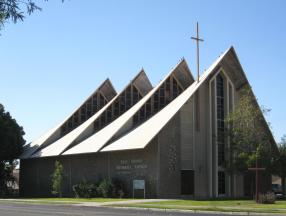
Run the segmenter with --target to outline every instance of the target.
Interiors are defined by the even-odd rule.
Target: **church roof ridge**
[[[233,46],[231,46],[217,58],[205,72],[201,76],[199,82],[195,82],[181,94],[160,111],[153,116],[145,122],[135,128],[127,134],[123,136],[101,149],[102,152],[115,151],[137,149],[142,149],[146,147],[150,142],[163,128],[181,108],[194,94],[197,90],[208,78],[210,76],[218,70],[219,70],[221,62],[228,56],[230,55],[237,60],[237,64],[241,67],[239,71],[245,75],[238,58],[236,54]],[[276,143],[271,132],[270,132],[273,142]],[[136,142],[133,141],[136,139]],[[249,84],[247,80],[248,86]],[[269,132],[270,130],[268,126]]]
[[[141,149],[145,147],[161,130],[180,109],[187,101],[205,81],[213,72],[221,61],[230,50],[231,49],[227,49],[222,56],[218,57],[208,69],[200,78],[200,82],[195,82],[190,86],[176,98],[172,101],[160,111],[153,116],[149,119],[124,136],[103,148],[101,151],[103,152],[108,151],[114,151],[136,149]],[[136,139],[136,142],[133,140]]]
[[[96,90],[91,93],[84,101],[83,103],[82,103],[73,110],[70,115],[69,114],[66,118],[55,126],[49,129],[48,132],[46,132],[41,135],[36,139],[28,144],[24,146],[24,150],[22,154],[21,153],[20,158],[26,158],[30,156],[49,139],[52,135],[56,133],[67,120],[84,104],[97,92],[107,83],[113,88],[111,89],[115,95],[113,96],[114,98],[117,93],[108,77],[96,88]]]
[[[112,122],[108,125],[96,133],[79,143],[70,149],[62,153],[64,155],[76,154],[96,152],[103,148],[106,143],[124,126],[129,119],[133,117],[136,112],[143,106],[167,79],[169,77],[174,73],[176,72],[176,71],[184,61],[182,59],[161,81],[147,94],[132,107]]]
[[[144,71],[140,70],[134,78],[126,85],[124,89],[111,100],[101,109],[98,111],[92,116],[80,125],[59,139],[44,148],[39,150],[39,151],[30,156],[32,157],[53,156],[59,155],[69,147],[83,132],[93,125],[93,122],[110,106],[129,86],[135,84],[136,80],[143,76],[148,80],[148,78],[145,73]]]
[[[61,154],[71,154],[84,153],[95,152],[104,147],[105,143],[109,141],[120,129],[146,102],[159,88],[167,79],[169,77],[174,73],[178,71],[181,66],[187,67],[188,74],[193,78],[187,63],[183,57],[176,65],[175,67],[171,69],[169,73],[157,84],[155,88],[151,89],[143,98],[128,110],[116,119],[96,133],[87,138],[66,151],[61,152]],[[129,83],[122,92],[131,84],[136,81],[136,79],[142,75],[146,76],[148,80],[149,80],[143,68],[138,72],[138,73]],[[233,49],[232,47],[225,51],[223,55],[219,57],[207,71],[202,74],[201,79],[203,80],[207,72],[209,72],[210,68],[214,67],[218,61],[222,59],[229,50]],[[92,150],[91,145],[88,144],[92,140],[95,142],[100,142],[99,146],[92,145],[96,149]],[[80,133],[78,134],[79,129],[76,128],[70,132],[77,130],[72,133],[76,136],[71,136],[75,139]],[[108,106],[104,106],[105,109],[117,98],[119,94],[116,95],[110,102]],[[85,122],[79,126],[84,125],[81,127],[88,127],[89,123],[88,118],[88,123],[84,124]],[[80,145],[85,145],[83,144],[90,145],[85,148],[81,149]],[[59,139],[65,139],[70,143],[70,139],[63,137]],[[185,90],[185,91],[195,84],[194,83]],[[198,85],[203,82],[199,81]],[[113,128],[112,131],[108,129]],[[158,113],[154,115],[155,117]],[[53,143],[58,143],[57,141]],[[50,150],[51,147],[48,146]],[[94,137],[96,138],[94,141]],[[106,80],[107,81],[110,79]],[[94,120],[89,120],[92,121]]]

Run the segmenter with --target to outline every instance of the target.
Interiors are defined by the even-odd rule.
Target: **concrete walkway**
[[[240,212],[222,211],[224,212],[218,211],[213,211],[203,210],[207,206],[195,206],[202,209],[198,210],[183,210],[177,209],[178,205],[168,205],[168,207],[172,206],[175,208],[173,209],[167,209],[161,208],[163,209],[151,208],[147,208],[141,207],[143,208],[129,207],[124,207],[124,205],[140,203],[157,202],[170,201],[174,201],[174,199],[143,199],[127,200],[117,201],[95,202],[81,202],[69,200],[62,200],[64,201],[56,200],[48,200],[28,199],[0,199],[0,204],[2,200],[3,202],[20,203],[27,203],[27,202],[31,204],[35,203],[40,204],[44,202],[50,203],[50,204],[54,203],[54,205],[61,205],[61,203],[67,205],[81,207],[104,207],[124,209],[131,209],[144,210],[148,209],[150,211],[161,212],[161,211],[173,213],[178,212],[182,212],[187,213],[185,212],[194,213],[199,213],[213,215],[268,215],[281,215],[285,216],[285,214],[281,214],[277,213],[273,214],[265,213],[260,213],[248,212],[246,208],[244,212]],[[233,207],[227,206],[229,207],[223,207],[227,210],[235,209],[241,207]],[[114,205],[123,205],[122,207],[118,206],[119,207],[112,206]],[[181,205],[178,206],[182,207]]]
[[[201,214],[206,215],[238,215],[260,215],[267,216],[271,215],[280,216],[285,216],[286,214],[272,213],[257,213],[247,212],[247,209],[245,212],[215,211],[202,210],[203,208],[200,210],[185,210],[175,209],[176,205],[174,205],[174,209],[168,209],[146,208],[123,207],[124,205],[133,204],[140,203],[155,202],[170,201],[174,201],[174,199],[138,199],[134,200],[111,201],[103,202],[86,202],[66,201],[68,200],[60,201],[54,201],[50,200],[46,203],[61,205],[60,203],[64,204],[68,206],[83,207],[108,207],[107,209],[111,208],[114,209],[126,209],[142,211],[147,210],[152,212],[185,213]],[[45,202],[45,200],[29,199],[0,199],[0,205],[2,200],[4,202],[18,203],[22,203],[37,204],[37,206],[43,202]],[[115,207],[112,205],[123,205],[122,207]],[[227,206],[226,209],[230,210]],[[197,207],[201,207],[199,206],[194,206]]]
[[[173,199],[141,199],[129,200],[115,201],[97,202],[91,202],[93,201],[85,202],[69,200],[62,200],[64,201],[58,200],[46,200],[28,199],[0,199],[0,201],[5,201],[10,202],[8,201],[15,202],[24,202],[41,203],[45,202],[50,203],[65,203],[76,206],[91,206],[89,207],[95,206],[93,207],[100,206],[105,206],[119,204],[119,205],[123,204],[134,204],[138,203],[155,202],[169,201],[173,201]]]
[[[141,203],[152,202],[173,201],[170,199],[138,199],[134,200],[127,200],[119,201],[101,202],[85,202],[74,204],[72,205],[79,206],[101,206],[118,205],[116,204],[120,205]]]
[[[30,202],[34,203],[32,202],[36,203],[49,202],[54,203],[52,202],[57,203],[70,203],[75,202],[77,201],[73,201],[63,200],[64,201],[58,200],[59,201],[55,200],[45,200],[29,199],[0,199],[0,201],[13,202]]]

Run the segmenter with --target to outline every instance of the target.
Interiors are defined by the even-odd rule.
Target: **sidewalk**
[[[76,206],[88,206],[92,207],[103,206],[120,205],[124,205],[141,203],[152,202],[154,202],[171,201],[175,199],[141,199],[131,200],[115,201],[97,202],[85,202],[77,201],[59,200],[54,200],[56,201],[51,200],[47,200],[29,199],[0,199],[0,201],[4,201],[9,202],[9,201],[14,202],[23,202],[42,203],[44,202],[49,203],[64,203],[69,204]]]
[[[124,206],[124,205],[154,202],[170,201],[174,201],[174,199],[140,199],[136,200],[127,200],[123,201],[107,202],[95,203],[97,202],[90,202],[88,203],[86,202],[78,204],[71,204],[74,206],[96,207],[105,207],[109,208],[126,209],[135,209],[140,211],[140,210],[144,211],[145,210],[156,212],[163,212],[174,213],[178,212],[191,213],[199,213],[203,214],[220,215],[245,215],[249,216],[253,215],[260,215],[267,216],[271,215],[280,216],[285,216],[286,214],[276,213],[264,213],[246,212],[248,211],[242,212],[235,212],[230,211],[228,212],[218,211],[198,210],[183,210],[174,208],[174,209],[149,208],[137,207],[128,207]],[[193,206],[196,207],[201,207],[199,206]],[[228,209],[228,207],[225,208]],[[203,207],[205,206],[200,206]]]
[[[46,201],[46,204],[56,204],[60,205],[63,204],[72,206],[93,207],[103,207],[107,208],[126,209],[135,209],[139,211],[146,211],[146,210],[154,212],[159,212],[174,213],[178,212],[191,213],[196,213],[216,215],[257,215],[270,216],[268,215],[282,216],[286,216],[286,214],[276,213],[263,213],[247,212],[247,210],[244,212],[228,211],[230,212],[220,211],[213,211],[200,209],[196,210],[195,209],[191,210],[176,209],[168,208],[136,207],[128,207],[128,205],[137,204],[147,203],[151,202],[153,203],[167,201],[176,201],[173,199],[137,199],[135,200],[112,201],[100,202],[87,202],[67,201],[65,200],[61,201],[59,200],[55,201],[49,200],[51,201]],[[44,200],[30,199],[0,199],[0,201],[9,202],[37,204],[42,204]],[[203,206],[193,206],[197,208],[200,207],[205,207]],[[228,209],[231,207],[226,207],[224,208]]]
[[[14,202],[27,202],[38,203],[36,202],[40,203],[44,202],[57,203],[72,203],[72,201],[67,201],[63,200],[62,202],[61,200],[55,201],[50,200],[52,201],[35,200],[37,199],[33,200],[35,199],[0,199],[0,201],[4,201],[9,202],[9,201]]]
[[[89,207],[96,206],[104,206],[121,205],[135,204],[139,203],[154,202],[171,201],[174,199],[137,199],[139,200],[135,199],[137,200],[127,200],[121,201],[103,202],[83,202],[75,204],[72,205],[79,206],[91,206]]]

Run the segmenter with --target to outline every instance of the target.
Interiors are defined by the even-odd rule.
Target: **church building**
[[[97,182],[102,179],[118,179],[124,183],[126,191],[123,192],[128,197],[143,195],[136,190],[144,190],[145,198],[176,198],[187,197],[194,198],[243,197],[248,194],[247,183],[244,175],[229,175],[222,164],[229,156],[225,150],[230,144],[229,139],[223,137],[225,128],[224,119],[233,110],[241,95],[241,89],[249,84],[245,74],[233,47],[231,47],[215,60],[213,64],[195,80],[186,62],[183,58],[154,88],[143,69],[130,82],[121,92],[117,93],[109,79],[105,81],[69,116],[59,124],[33,142],[25,146],[20,162],[20,195],[26,197],[46,197],[51,196],[51,176],[53,172],[55,161],[60,161],[64,168],[64,181],[63,196],[69,197],[74,196],[72,186],[84,180],[90,182]],[[276,145],[270,130],[265,123],[265,130],[269,135],[270,143]]]

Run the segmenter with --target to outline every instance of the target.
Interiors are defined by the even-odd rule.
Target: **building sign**
[[[133,180],[133,188],[136,189],[145,189],[145,180]]]
[[[145,198],[145,180],[133,180],[133,199],[134,197],[134,191],[137,190],[144,190],[144,200]]]
[[[130,160],[120,160],[119,164],[115,166],[115,168],[118,172],[122,174],[126,174],[130,173],[131,170],[139,170],[146,169],[148,164],[144,163],[143,159],[132,159]]]

